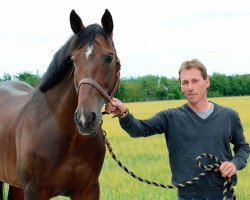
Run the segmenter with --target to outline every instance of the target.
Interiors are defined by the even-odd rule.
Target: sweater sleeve
[[[247,160],[250,152],[250,148],[248,143],[246,141],[243,133],[243,129],[238,113],[234,112],[233,119],[233,131],[231,143],[234,145],[233,152],[234,150],[234,156],[232,160],[231,160],[235,165],[237,169],[238,170],[242,170],[240,169],[244,168],[247,163]]]
[[[141,120],[137,119],[132,115],[134,114],[129,113],[126,117],[122,118],[119,119],[120,124],[123,129],[132,137],[146,137],[151,135],[158,134],[162,133],[166,131],[167,127],[168,120],[166,116],[167,111],[161,111],[152,117],[146,120]]]

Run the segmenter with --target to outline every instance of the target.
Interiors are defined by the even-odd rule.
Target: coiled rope
[[[204,153],[199,156],[196,158],[197,164],[200,168],[204,169],[205,172],[200,173],[199,175],[195,177],[188,181],[184,182],[174,185],[167,185],[144,179],[137,175],[131,171],[125,166],[120,161],[113,152],[113,150],[107,138],[106,133],[103,129],[102,132],[102,136],[105,143],[112,157],[115,161],[124,171],[135,179],[144,183],[146,183],[150,185],[153,185],[158,187],[174,189],[172,188],[182,188],[188,185],[191,185],[198,181],[200,178],[205,176],[210,172],[214,170],[219,168],[222,163],[218,158],[210,154],[206,154]],[[237,199],[236,198],[231,180],[232,179],[227,177],[225,179],[223,187],[224,187],[223,194],[223,200],[227,200],[227,192],[231,191],[232,197],[233,199]],[[211,159],[215,162],[215,164],[209,165],[203,165],[200,161],[203,157]]]

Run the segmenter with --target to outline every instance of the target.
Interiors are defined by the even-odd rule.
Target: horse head
[[[71,58],[74,68],[74,83],[78,96],[78,101],[74,119],[80,134],[85,135],[94,135],[97,131],[100,125],[102,117],[102,108],[105,102],[110,100],[110,96],[114,95],[118,89],[119,81],[120,64],[117,56],[112,37],[113,33],[113,21],[110,13],[107,9],[101,18],[102,26],[95,24],[90,25],[86,27],[83,24],[81,19],[73,9],[70,15],[71,28],[75,35],[74,44],[75,48],[71,53]]]

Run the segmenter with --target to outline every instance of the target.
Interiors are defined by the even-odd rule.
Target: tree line
[[[180,89],[179,80],[176,78],[169,78],[161,76],[149,75],[145,76],[139,77],[122,78],[119,90],[115,96],[125,102],[134,102],[156,100],[162,100],[183,99],[184,97]],[[208,97],[214,97],[235,96],[250,95],[250,74],[240,75],[230,75],[228,76],[223,74],[215,73],[210,76],[211,84],[208,93]],[[25,72],[14,75],[4,74],[0,79],[0,81],[17,80],[26,82],[35,88],[39,83],[42,77],[38,74],[33,74],[29,72]]]

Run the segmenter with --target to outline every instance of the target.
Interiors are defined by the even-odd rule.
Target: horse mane
[[[40,83],[38,87],[43,93],[50,89],[51,89],[62,81],[68,72],[72,67],[72,62],[71,58],[73,51],[78,50],[84,45],[88,43],[90,46],[94,41],[96,35],[100,35],[103,36],[107,41],[107,36],[105,32],[101,26],[97,24],[91,24],[85,28],[77,34],[72,36],[55,54],[47,70],[42,78]]]

